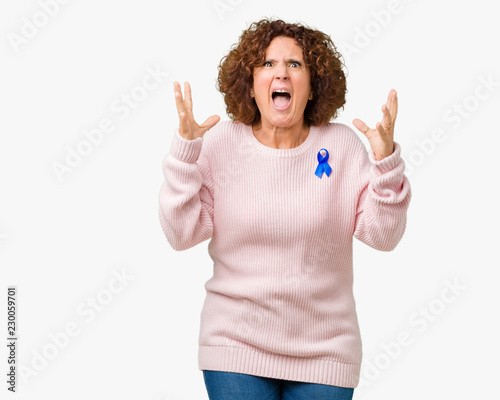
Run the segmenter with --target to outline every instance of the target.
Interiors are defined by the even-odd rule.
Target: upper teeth
[[[288,91],[286,91],[288,90],[278,89],[273,92],[284,93],[288,93]]]

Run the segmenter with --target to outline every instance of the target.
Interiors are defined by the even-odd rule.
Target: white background
[[[201,372],[197,368],[199,317],[205,294],[204,285],[213,273],[205,242],[185,252],[174,252],[164,237],[157,216],[159,190],[163,181],[162,164],[178,123],[173,94],[173,80],[192,83],[195,117],[201,122],[214,113],[227,120],[222,95],[214,89],[218,63],[249,23],[266,16],[304,23],[329,34],[344,54],[348,75],[347,104],[337,120],[354,128],[352,120],[359,117],[372,127],[383,117],[381,109],[391,88],[398,90],[399,110],[394,137],[401,145],[413,193],[405,236],[393,252],[379,252],[355,240],[355,292],[364,353],[360,387],[355,390],[354,399],[441,399],[498,398],[497,387],[500,330],[498,323],[498,165],[500,85],[499,25],[493,2],[482,0],[471,2],[415,0],[385,1],[251,1],[247,0],[195,1],[70,1],[47,13],[48,0],[3,2],[0,7],[1,41],[0,84],[0,198],[1,398],[7,398],[6,298],[8,285],[17,286],[18,312],[18,399],[146,399],[157,400],[208,399]],[[59,180],[53,163],[65,164],[69,149],[83,148],[84,130],[96,129],[106,118],[115,127]],[[150,68],[163,71],[155,88],[148,90],[140,87]],[[121,98],[134,94],[134,107],[124,107]],[[126,274],[124,284],[114,280],[114,274]],[[92,298],[100,311],[90,311]],[[73,325],[73,337],[63,333]],[[406,334],[405,344],[394,344]],[[455,294],[446,285],[456,285]],[[36,22],[35,31],[26,27]]]

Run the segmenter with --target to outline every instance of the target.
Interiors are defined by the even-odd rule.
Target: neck
[[[289,127],[279,127],[271,125],[267,125],[261,121],[251,127],[255,136],[260,142],[269,147],[280,149],[288,149],[297,147],[305,141],[309,133],[310,128],[304,121]]]

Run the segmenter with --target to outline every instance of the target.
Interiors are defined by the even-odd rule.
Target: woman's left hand
[[[359,119],[354,119],[353,122],[357,129],[363,133],[367,138],[377,161],[379,161],[393,153],[394,149],[394,128],[398,106],[396,90],[392,89],[389,93],[387,103],[382,106],[383,117],[382,122],[376,124],[376,129],[370,129],[364,122]]]

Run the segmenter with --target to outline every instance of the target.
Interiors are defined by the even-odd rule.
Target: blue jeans
[[[203,376],[208,395],[210,400],[319,400],[351,400],[353,396],[354,388],[350,388],[328,385],[285,380],[257,376],[238,373],[207,370],[203,370]]]

